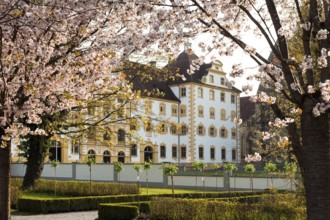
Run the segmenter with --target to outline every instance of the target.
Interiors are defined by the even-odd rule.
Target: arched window
[[[188,133],[188,129],[187,125],[183,124],[181,127],[181,135],[186,135]]]
[[[205,128],[203,124],[199,124],[197,128],[197,134],[200,135],[205,135]]]
[[[217,132],[216,128],[212,125],[209,127],[209,136],[214,137],[216,137],[217,133]]]
[[[109,141],[111,138],[110,134],[111,134],[110,130],[107,129],[104,133],[103,136],[103,140],[105,140]]]
[[[221,120],[226,120],[226,110],[225,109],[221,109],[221,114],[220,112],[221,116]]]
[[[122,151],[121,150],[118,154],[118,162],[125,163],[125,153]]]
[[[227,129],[224,127],[223,126],[220,130],[220,137],[223,138],[227,138]]]
[[[119,129],[118,132],[118,142],[124,142],[125,140],[125,131],[123,129]]]
[[[95,155],[96,157],[95,151],[93,149],[89,149],[91,150],[88,150],[88,158],[93,158],[95,161]]]
[[[177,132],[177,126],[175,124],[171,124],[171,129],[170,127],[171,134],[176,134]]]
[[[108,151],[104,151],[103,154],[103,163],[110,163],[111,159],[110,158],[110,152]]]

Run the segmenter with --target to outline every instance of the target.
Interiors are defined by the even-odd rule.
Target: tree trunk
[[[3,220],[10,219],[10,167],[11,151],[11,147],[9,142],[7,146],[7,147],[4,148],[0,147],[0,175],[1,173],[0,182],[0,219]]]
[[[302,167],[304,175],[303,174],[304,185],[306,193],[307,210],[308,220],[318,220],[329,219],[330,213],[330,139],[330,130],[329,126],[330,120],[330,114],[327,113],[317,117],[313,117],[312,110],[315,105],[315,102],[307,96],[303,103],[301,122],[302,141],[303,145],[302,149],[303,155],[304,167]]]
[[[27,154],[27,161],[26,166],[27,164],[26,172],[24,178],[22,187],[23,189],[27,189],[35,186],[36,182],[40,177],[43,170],[44,162],[47,154],[49,150],[49,146],[50,140],[48,136],[30,136],[28,140],[25,143],[28,147],[26,154]]]

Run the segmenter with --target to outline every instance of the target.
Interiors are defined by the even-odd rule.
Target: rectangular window
[[[186,147],[182,146],[181,149],[181,158],[186,158]]]
[[[199,147],[199,159],[203,159],[204,157],[204,148],[203,147]]]
[[[175,158],[177,157],[177,147],[176,146],[172,146],[172,157]]]
[[[163,103],[161,103],[159,107],[159,114],[161,115],[165,115],[166,113],[166,105]]]
[[[225,80],[222,76],[220,80],[221,85],[225,85]]]
[[[220,100],[224,102],[225,100],[225,93],[223,92],[221,92],[221,96]]]
[[[220,131],[220,137],[225,138],[226,136],[226,129],[225,128],[221,128]]]
[[[166,131],[166,127],[164,123],[162,123],[160,128],[160,132],[163,133],[167,132]]]
[[[211,147],[213,148],[210,148],[210,157],[213,161],[215,158],[215,148]]]
[[[233,103],[235,103],[235,98],[236,96],[235,95],[231,95],[231,103],[235,104]]]
[[[236,149],[232,149],[232,160],[235,161],[236,159]]]
[[[210,92],[210,98],[209,96],[210,100],[214,100],[214,91],[212,89]]]
[[[198,98],[203,98],[203,88],[198,88]]]
[[[203,130],[204,130],[203,126],[198,126],[198,133],[199,135],[203,135]]]
[[[182,87],[184,88],[180,88],[180,96],[182,97],[186,97],[186,88]]]
[[[209,76],[209,81],[210,83],[214,83],[214,76],[212,75]]]
[[[147,132],[151,132],[152,128],[152,125],[150,121],[149,120],[146,124],[145,131]]]
[[[236,137],[236,129],[232,129],[231,134],[232,139],[235,139]]]
[[[210,136],[213,136],[211,137],[215,136],[215,128],[214,127],[210,127]]]
[[[204,115],[203,107],[202,106],[198,108],[198,117],[203,117]]]
[[[176,134],[177,132],[177,126],[173,124],[172,123],[170,130],[171,130],[171,134]]]
[[[172,116],[177,116],[177,107],[176,106],[172,106]]]
[[[187,133],[187,126],[186,125],[182,125],[181,129],[181,133],[182,135],[186,135]]]
[[[160,157],[165,158],[166,156],[166,147],[163,145],[161,145],[160,148]]]
[[[215,113],[214,109],[211,109],[210,112],[210,118],[213,119],[215,118]]]
[[[137,146],[138,145],[135,144],[131,145],[131,156],[137,156]]]
[[[180,109],[180,116],[184,117],[185,115],[186,117],[186,108],[182,107]]]
[[[226,160],[226,150],[227,149],[223,148],[221,150],[221,158],[222,160]]]

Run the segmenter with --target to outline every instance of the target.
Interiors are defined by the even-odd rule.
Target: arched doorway
[[[153,151],[152,147],[148,146],[146,148],[145,146],[144,153],[144,160],[145,162],[152,161],[153,161]]]
[[[103,156],[103,163],[110,163],[111,162],[110,153],[109,151],[104,151]]]
[[[121,150],[118,154],[118,162],[125,163],[125,153],[122,151]]]

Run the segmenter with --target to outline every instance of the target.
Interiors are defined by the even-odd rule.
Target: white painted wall
[[[75,180],[73,178],[74,174],[77,180],[89,180],[89,167],[84,164],[61,164],[57,170],[57,179],[63,178]],[[115,177],[113,164],[97,164],[92,166],[92,181],[114,181]],[[153,164],[148,176],[148,182],[162,185],[167,181],[168,186],[171,186],[171,180],[170,175],[164,180],[163,171],[160,164]],[[123,164],[123,170],[120,174],[120,181],[136,183],[137,179],[137,173],[133,168],[133,164]],[[196,176],[174,176],[174,185],[176,186],[192,188],[196,186]],[[250,177],[230,177],[230,185],[231,189],[250,189]],[[221,188],[225,187],[224,181],[224,177],[204,177],[206,187],[216,188],[217,187]],[[272,182],[268,178],[268,186],[267,184],[267,178],[261,178],[257,177],[253,179],[253,188],[261,190],[268,188]],[[11,177],[23,177],[25,172],[26,166],[23,164],[11,164]],[[291,189],[290,181],[283,178],[273,178],[274,187],[280,189]],[[53,178],[53,171],[49,164],[46,165],[41,177]],[[143,170],[140,174],[140,183],[146,182],[146,174]],[[202,177],[198,175],[197,180],[197,187],[203,187]],[[74,166],[76,166],[76,173],[72,172],[74,171]]]

